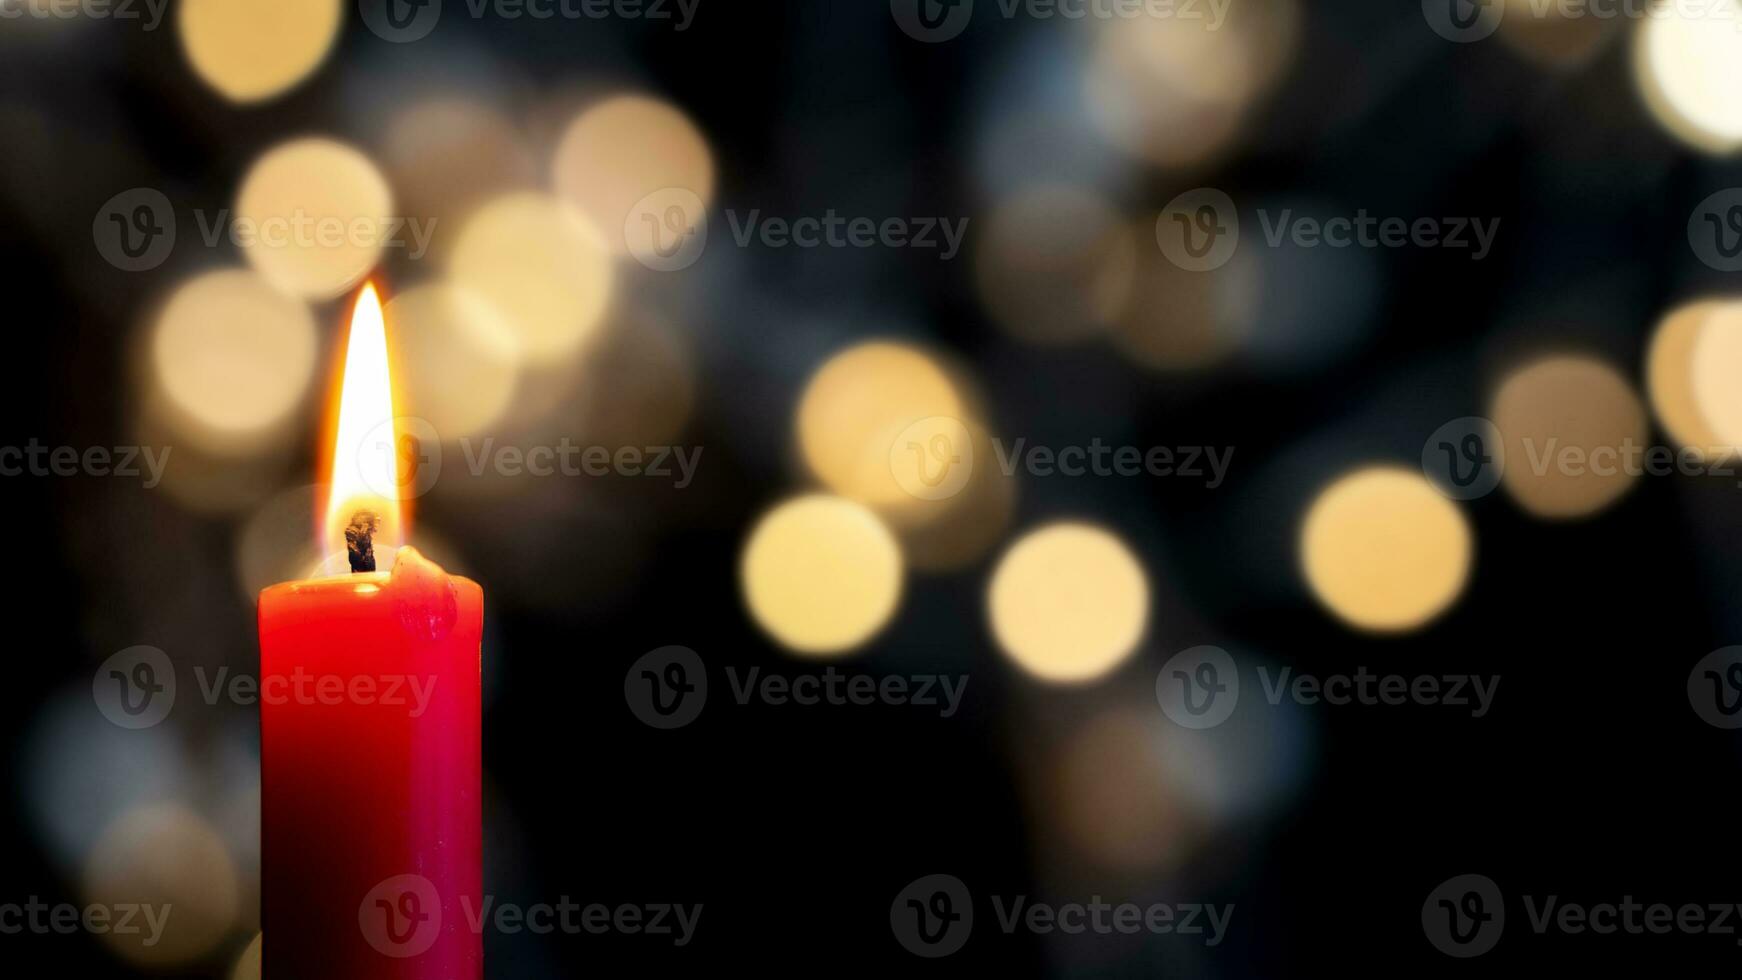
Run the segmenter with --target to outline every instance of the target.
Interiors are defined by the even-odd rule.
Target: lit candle
[[[380,302],[372,286],[365,287],[356,305],[347,341],[324,528],[329,558],[320,571],[337,574],[271,586],[258,599],[261,655],[263,977],[267,980],[476,980],[482,976],[481,936],[467,922],[481,905],[480,586],[450,575],[403,543],[404,536],[387,340]]]

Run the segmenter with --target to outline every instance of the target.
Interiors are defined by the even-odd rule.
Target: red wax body
[[[476,583],[450,575],[406,547],[391,572],[356,574],[275,585],[260,595],[261,686],[263,980],[479,980],[482,975],[481,933],[472,923],[482,914],[480,656],[483,593]]]

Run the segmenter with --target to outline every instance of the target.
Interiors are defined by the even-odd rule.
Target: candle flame
[[[403,542],[400,482],[401,435],[395,416],[385,323],[381,302],[373,283],[366,283],[358,298],[348,332],[336,428],[332,444],[328,499],[323,525],[323,539],[328,556],[339,556],[341,566],[346,552],[345,530],[359,514],[372,514],[377,524],[375,547],[378,553],[389,554]]]

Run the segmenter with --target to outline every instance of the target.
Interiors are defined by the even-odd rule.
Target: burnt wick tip
[[[353,515],[344,532],[350,569],[353,573],[376,572],[376,562],[373,545],[373,537],[380,527],[380,519],[373,512],[359,511]]]

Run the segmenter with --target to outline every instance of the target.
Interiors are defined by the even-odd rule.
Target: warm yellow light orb
[[[279,292],[250,270],[232,269],[206,273],[178,286],[156,319],[151,338],[151,361],[157,386],[174,412],[170,422],[183,433],[223,440],[254,434],[284,421],[309,390],[318,353],[315,321],[304,303]]]
[[[883,628],[896,609],[902,591],[903,561],[896,539],[875,513],[858,503],[827,495],[809,495],[785,502],[766,514],[753,529],[742,554],[740,573],[746,602],[757,623],[786,648],[808,655],[837,655],[861,645]]]
[[[667,209],[680,196],[649,198],[659,192],[683,191],[682,200],[709,203],[714,189],[714,164],[707,142],[693,122],[682,111],[658,99],[636,95],[612,97],[585,110],[568,127],[556,151],[553,172],[558,195],[588,218],[617,252],[647,255],[675,230],[666,227]],[[679,224],[694,227],[705,215],[684,213]],[[634,213],[645,200],[648,213]]]
[[[445,281],[421,285],[393,297],[385,311],[398,364],[403,367],[398,380],[408,397],[403,411],[428,422],[442,440],[451,441],[480,432],[499,419],[512,401],[518,382],[518,351],[510,329],[491,305],[471,292]]]
[[[1646,383],[1650,404],[1660,423],[1676,443],[1707,456],[1713,453],[1720,441],[1707,420],[1696,393],[1693,373],[1696,345],[1708,320],[1723,304],[1713,299],[1682,305],[1665,316],[1654,333],[1647,356]]]
[[[232,102],[249,103],[268,99],[288,91],[313,73],[326,58],[338,36],[344,7],[339,0],[184,0],[179,6],[178,29],[182,47],[197,76]]]
[[[278,288],[290,294],[317,299],[334,298],[359,283],[376,264],[386,243],[411,243],[404,227],[390,221],[394,201],[386,180],[369,157],[351,146],[325,138],[306,138],[278,145],[256,160],[244,178],[236,203],[234,232],[248,261]]]
[[[1636,78],[1650,110],[1664,128],[1692,147],[1712,153],[1730,153],[1742,147],[1742,101],[1735,96],[1742,88],[1742,33],[1734,16],[1695,16],[1673,3],[1661,5],[1639,25],[1633,54]]]
[[[1640,475],[1640,459],[1649,436],[1645,410],[1627,380],[1607,363],[1585,355],[1552,355],[1532,361],[1507,376],[1494,397],[1489,415],[1504,440],[1506,465],[1501,483],[1519,504],[1534,515],[1549,518],[1576,518],[1598,512],[1618,500]]]
[[[1368,630],[1394,632],[1415,629],[1442,614],[1462,592],[1469,575],[1474,547],[1470,524],[1455,504],[1440,494],[1421,473],[1400,467],[1372,466],[1349,473],[1325,488],[1309,507],[1300,534],[1301,566],[1307,582],[1317,599],[1349,625]]]
[[[1110,531],[1084,523],[1064,522],[1030,531],[1009,548],[997,565],[988,588],[988,611],[997,644],[1023,669],[1041,680],[1057,683],[1083,683],[1102,677],[1131,655],[1146,631],[1151,594],[1146,574],[1132,551]]]
[[[597,228],[552,196],[531,192],[518,192],[493,199],[465,221],[449,259],[450,279],[488,302],[504,318],[523,357],[535,363],[552,363],[578,352],[596,337],[612,300],[614,271],[610,254]]]
[[[967,415],[964,397],[943,367],[924,352],[903,344],[879,341],[858,345],[834,355],[816,372],[800,399],[797,422],[799,448],[811,472],[832,491],[883,509],[913,508],[921,500],[914,493],[936,474],[919,468],[947,465],[950,460],[934,461],[927,454],[901,451],[913,427],[930,419],[942,420],[923,427],[928,437],[954,420],[959,429]]]

